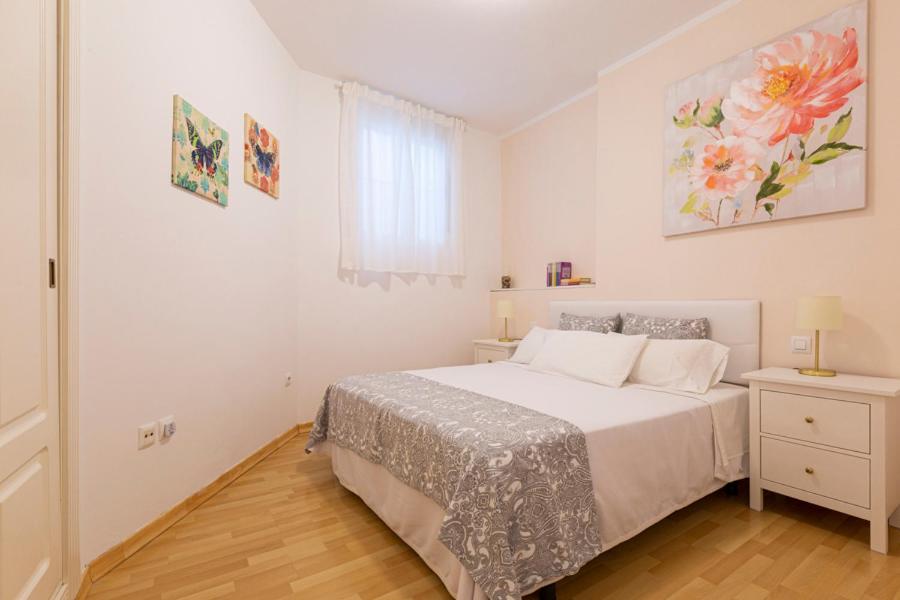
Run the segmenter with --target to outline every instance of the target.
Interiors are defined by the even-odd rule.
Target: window
[[[347,83],[342,86],[341,142],[340,163],[341,267],[348,270],[453,275],[463,275],[461,165],[463,122],[411,103],[372,90],[357,83]]]

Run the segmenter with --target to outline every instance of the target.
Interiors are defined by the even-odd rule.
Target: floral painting
[[[867,11],[865,2],[850,6],[766,44],[670,86],[666,99],[665,167],[663,234],[670,235],[865,207],[866,123],[866,63]]]
[[[182,98],[175,94],[173,102],[172,161],[171,180],[173,184],[205,197],[223,206],[228,206],[229,165],[228,160],[229,147],[228,142],[228,133]]]
[[[279,198],[280,164],[280,155],[279,142],[274,135],[249,115],[245,113],[244,118],[244,180],[275,198]]]

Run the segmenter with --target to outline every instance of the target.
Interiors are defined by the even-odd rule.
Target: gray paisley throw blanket
[[[460,561],[483,592],[492,600],[515,599],[546,581],[572,574],[600,552],[599,526],[584,433],[568,422],[520,406],[407,373],[397,372],[344,378],[328,388],[310,434],[307,451],[326,439],[389,471],[402,482],[432,499],[446,511],[439,538]]]

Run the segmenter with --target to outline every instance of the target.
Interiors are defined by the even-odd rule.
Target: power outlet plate
[[[157,422],[153,422],[151,423],[146,423],[138,427],[138,450],[144,449],[155,444],[158,436]]]
[[[811,351],[811,338],[808,336],[791,336],[791,352],[794,353],[809,354]]]

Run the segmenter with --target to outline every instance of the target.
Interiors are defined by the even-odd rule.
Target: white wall
[[[301,214],[298,245],[300,290],[299,295],[300,351],[297,382],[300,398],[298,419],[303,422],[312,420],[326,386],[338,377],[347,374],[467,363],[472,359],[471,339],[489,335],[488,289],[498,286],[500,265],[499,142],[496,137],[469,128],[464,139],[464,166],[467,227],[466,250],[466,278],[455,282],[446,277],[430,278],[420,277],[410,282],[395,276],[368,275],[356,279],[339,272],[338,157],[339,98],[333,81],[301,71],[299,77],[300,97],[298,114],[304,135],[298,148]]]
[[[210,481],[299,420],[311,420],[326,385],[341,374],[462,363],[470,359],[470,339],[488,334],[488,291],[499,277],[499,143],[494,137],[471,130],[466,135],[468,276],[461,282],[396,279],[348,282],[338,274],[337,167],[338,97],[332,81],[299,70],[248,2],[241,0],[127,2],[92,0],[82,3],[80,151],[80,495],[81,559],[86,563]],[[176,92],[231,133],[230,205],[225,209],[170,185],[171,102]],[[247,111],[280,137],[282,152],[282,198],[275,200],[242,182],[242,118]],[[169,443],[137,451],[137,425],[170,414],[176,415],[179,431]],[[282,379],[291,371],[296,384],[286,388]]]

